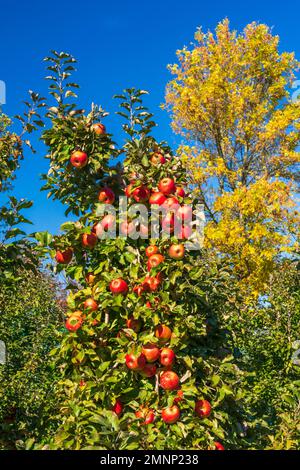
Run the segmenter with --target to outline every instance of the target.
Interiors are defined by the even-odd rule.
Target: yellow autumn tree
[[[300,103],[291,99],[289,90],[299,65],[293,53],[279,52],[279,37],[273,35],[267,25],[254,23],[247,25],[241,34],[231,30],[227,18],[216,27],[215,33],[204,33],[200,28],[195,35],[195,43],[191,49],[185,48],[177,52],[178,63],[169,67],[174,77],[167,85],[165,107],[171,112],[173,129],[184,137],[184,144],[180,146],[179,151],[185,161],[191,183],[205,207],[208,221],[206,228],[206,244],[231,260],[239,280],[257,294],[263,291],[276,258],[280,254],[297,248],[297,232],[299,228],[299,217],[297,211],[297,183],[300,179],[299,175]]]

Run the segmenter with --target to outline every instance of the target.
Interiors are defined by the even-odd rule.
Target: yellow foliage
[[[218,25],[214,34],[209,31],[206,35],[200,28],[195,35],[195,44],[191,50],[185,48],[177,52],[179,63],[171,66],[170,70],[175,77],[167,86],[165,107],[171,112],[173,129],[184,136],[188,143],[180,147],[179,151],[186,165],[191,184],[207,211],[206,245],[232,260],[238,277],[243,285],[247,284],[255,294],[263,291],[276,258],[280,253],[296,249],[299,236],[299,216],[296,210],[296,184],[299,178],[300,103],[290,101],[288,88],[299,65],[292,53],[280,53],[278,49],[279,37],[273,35],[266,25],[254,23],[248,25],[241,34],[230,30],[228,19]]]

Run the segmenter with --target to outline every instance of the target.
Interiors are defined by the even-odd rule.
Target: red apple
[[[174,231],[175,217],[174,213],[170,212],[166,214],[166,215],[162,220],[162,228],[163,230],[171,233]]]
[[[191,226],[187,225],[186,225],[182,227],[181,228],[179,231],[178,235],[177,235],[179,239],[189,239],[192,234],[192,230]]]
[[[170,424],[177,422],[180,417],[180,410],[178,406],[176,405],[172,405],[174,406],[170,406],[162,410],[162,418],[165,423]]]
[[[115,195],[113,191],[110,188],[106,187],[102,189],[101,189],[98,195],[98,200],[102,203],[109,204],[113,204],[115,200]]]
[[[133,291],[139,298],[144,292],[145,291],[143,285],[136,285],[135,287],[134,285]]]
[[[154,414],[153,410],[148,410],[146,414],[145,420],[144,423],[145,425],[152,424],[154,422],[155,418],[155,412]]]
[[[98,304],[93,298],[89,298],[85,300],[84,305],[84,309],[92,311],[96,311],[98,308]]]
[[[78,151],[73,152],[70,159],[70,162],[72,166],[78,168],[82,168],[87,165],[88,161],[88,155],[84,152],[78,150]]]
[[[117,399],[113,407],[112,406],[112,411],[116,413],[118,417],[119,416],[122,414],[123,410],[123,406],[122,402],[118,399]]]
[[[131,191],[133,192],[131,193],[136,202],[140,203],[148,201],[150,195],[150,191],[147,187],[142,185],[143,186],[138,187]]]
[[[168,326],[164,325],[158,325],[155,329],[155,336],[162,342],[167,342],[170,340],[172,333],[171,329]]]
[[[158,187],[159,191],[166,195],[168,195],[172,193],[175,193],[176,189],[175,183],[173,179],[169,178],[164,178],[159,182]]]
[[[150,363],[155,362],[160,356],[160,349],[154,344],[148,343],[142,347],[142,352],[146,358],[146,360]]]
[[[160,386],[165,390],[175,390],[178,388],[179,384],[179,378],[177,374],[175,372],[171,371],[165,371],[167,372],[163,372],[160,377]]]
[[[149,199],[149,203],[152,205],[159,205],[159,206],[163,204],[166,200],[166,199],[165,195],[161,192],[152,192]]]
[[[124,235],[128,236],[132,235],[135,231],[135,224],[131,221],[132,222],[124,221],[120,224],[120,233]]]
[[[169,256],[173,259],[179,260],[183,258],[185,253],[185,248],[183,244],[172,244],[169,248],[168,252]]]
[[[94,248],[97,243],[98,239],[96,235],[92,233],[89,234],[85,233],[82,236],[82,244],[83,246],[91,249]]]
[[[215,450],[222,451],[226,450],[225,449],[223,445],[222,444],[218,442],[214,442],[215,448]]]
[[[158,253],[159,252],[159,248],[158,247],[154,245],[151,245],[147,247],[145,251],[148,258],[153,255]]]
[[[101,221],[101,225],[105,231],[107,231],[113,228],[115,224],[116,220],[115,216],[111,214],[106,214]]]
[[[134,370],[142,370],[146,364],[146,359],[144,355],[142,354],[138,355],[138,356],[134,354],[127,354],[125,357],[126,364],[129,369]]]
[[[185,192],[183,188],[178,186],[176,186],[176,189],[175,194],[178,196],[183,198],[185,196]]]
[[[66,321],[65,325],[68,330],[72,332],[74,332],[78,330],[81,327],[83,320],[81,316],[72,314]]]
[[[177,403],[183,400],[184,396],[184,394],[182,390],[180,388],[177,392],[177,394],[173,401],[173,403]]]
[[[71,261],[73,254],[73,249],[71,248],[67,248],[66,250],[62,251],[57,251],[55,257],[57,263],[62,264],[67,264]]]
[[[84,320],[85,316],[84,314],[83,316],[83,312],[81,310],[77,310],[73,312],[68,315],[70,317],[68,318],[73,317],[80,317],[78,318],[82,317]]]
[[[164,207],[167,209],[177,210],[179,207],[179,202],[177,198],[173,196],[172,197],[168,197],[164,203],[163,206]]]
[[[162,263],[164,262],[164,256],[158,253],[152,255],[148,258],[147,267],[149,272],[152,268],[154,268],[158,266]]]
[[[140,373],[145,377],[149,377],[147,378],[153,377],[156,373],[156,368],[155,364],[146,364],[143,368]]]
[[[210,415],[211,411],[211,407],[210,403],[206,400],[198,400],[195,404],[195,410],[196,414],[200,417],[207,417]]]
[[[176,214],[178,218],[185,222],[191,222],[192,220],[193,214],[193,210],[192,206],[188,205],[184,205],[179,208]]]
[[[143,224],[139,224],[139,228],[138,226],[140,236],[143,237],[149,238],[148,237],[148,226],[147,226]]]
[[[151,157],[150,160],[153,165],[164,164],[166,161],[166,159],[162,153],[158,152],[154,152]]]
[[[126,324],[127,328],[131,329],[135,332],[138,333],[140,330],[142,326],[142,323],[140,319],[134,319],[133,317],[129,317],[131,318],[127,319]]]
[[[106,134],[106,127],[101,123],[96,123],[92,125],[92,130],[96,133],[94,134],[101,135]]]
[[[128,287],[127,282],[120,278],[118,278],[111,281],[109,286],[110,290],[113,294],[127,294],[128,290]]]
[[[163,366],[168,367],[172,366],[174,362],[175,358],[175,354],[173,350],[169,348],[163,348],[160,352],[160,362]]]
[[[161,284],[161,280],[156,276],[146,276],[142,284],[146,292],[149,291],[153,292],[157,291]]]
[[[146,425],[151,424],[153,423],[155,418],[155,414],[153,410],[145,408],[143,408],[135,412],[135,416],[139,419],[144,420],[143,423],[144,424]]]

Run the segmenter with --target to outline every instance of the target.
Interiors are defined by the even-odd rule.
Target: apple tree
[[[39,242],[50,249],[54,271],[65,275],[68,294],[65,328],[59,346],[51,353],[63,377],[56,386],[60,423],[51,440],[39,443],[38,447],[46,444],[52,449],[217,449],[239,447],[239,422],[242,418],[242,394],[238,386],[243,373],[235,365],[228,343],[228,332],[219,323],[218,316],[230,285],[230,270],[203,250],[188,250],[185,245],[193,229],[184,223],[179,234],[174,235],[174,227],[179,216],[185,222],[187,203],[193,203],[181,161],[165,142],[157,142],[153,135],[154,119],[142,102],[144,91],[128,89],[118,96],[126,141],[119,149],[102,122],[106,113],[94,104],[88,114],[76,106],[76,84],[70,79],[76,60],[68,54],[55,52],[47,58],[51,93],[56,103],[48,105],[47,114],[50,124],[43,134],[50,166],[45,185],[51,196],[64,202],[67,213],[76,218],[62,225],[60,234]],[[153,206],[169,208],[161,221],[162,229],[168,229],[171,235],[151,239],[149,226],[129,211],[135,203],[143,204],[151,219]],[[118,204],[124,194],[128,197],[128,221],[121,220]],[[101,211],[106,203],[116,211],[105,215]],[[115,237],[108,236],[116,224],[120,230]],[[112,160],[118,156],[118,164]],[[139,237],[132,236],[137,230]]]

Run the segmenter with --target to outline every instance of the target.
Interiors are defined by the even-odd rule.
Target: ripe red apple
[[[175,354],[173,350],[169,348],[163,348],[160,352],[160,362],[163,366],[168,367],[172,366],[174,362],[175,358]]]
[[[185,253],[185,248],[183,244],[172,244],[169,248],[168,252],[169,256],[173,259],[179,260],[183,258]]]
[[[211,411],[211,407],[210,403],[206,400],[198,400],[195,404],[195,410],[196,414],[200,417],[207,417],[210,415]]]
[[[135,224],[131,221],[132,222],[124,221],[120,224],[120,233],[124,235],[128,236],[132,235],[135,231]]]
[[[78,150],[78,151],[73,152],[70,159],[70,162],[72,166],[80,169],[87,165],[88,161],[88,155],[84,152]]]
[[[180,410],[178,406],[176,405],[172,405],[174,406],[170,406],[162,410],[162,418],[165,423],[170,424],[177,422],[180,417]]]
[[[73,254],[73,249],[71,248],[67,248],[66,250],[62,251],[57,251],[55,257],[57,263],[62,264],[67,264],[71,261]]]
[[[191,222],[192,220],[193,214],[193,210],[192,206],[188,205],[182,205],[178,210],[176,214],[178,218],[185,222]]]
[[[168,326],[164,325],[158,325],[155,329],[155,336],[162,342],[167,342],[170,340],[172,333],[171,329]]]
[[[171,233],[174,231],[175,217],[174,213],[170,212],[166,214],[166,215],[162,220],[162,228],[163,230]]]
[[[97,243],[98,239],[96,235],[92,233],[89,234],[85,233],[82,236],[82,244],[83,246],[91,249],[94,248]]]
[[[144,423],[145,425],[152,424],[154,422],[155,418],[155,414],[153,410],[148,410],[147,414],[146,415]]]
[[[101,123],[96,123],[92,125],[92,129],[97,135],[101,135],[106,134],[106,127]]]
[[[161,284],[161,280],[156,276],[146,276],[143,282],[142,283],[143,286],[145,291],[148,292],[150,291],[153,292],[157,291]]]
[[[148,343],[144,345],[142,349],[142,352],[146,358],[146,360],[150,363],[155,362],[160,356],[160,349],[154,344]]]
[[[187,225],[184,225],[180,230],[177,236],[178,236],[179,239],[189,239],[192,234],[192,230],[191,226]]]
[[[107,231],[113,228],[116,221],[116,220],[115,216],[111,214],[106,214],[101,221],[101,225],[105,231]]]
[[[183,400],[184,396],[184,394],[182,390],[180,388],[177,392],[177,394],[173,401],[173,403],[177,403]]]
[[[143,224],[139,224],[138,231],[139,229],[139,233],[141,237],[145,237],[148,238],[148,226],[147,226]]]
[[[145,377],[149,377],[147,378],[153,377],[156,373],[156,365],[154,364],[146,364],[143,368],[140,373]]]
[[[113,191],[110,188],[106,187],[102,189],[101,189],[98,195],[98,200],[102,203],[109,204],[113,204],[115,200],[115,195]]]
[[[127,294],[128,290],[128,286],[126,282],[122,278],[118,278],[111,281],[109,286],[110,290],[113,294]]]
[[[160,386],[165,390],[175,390],[178,388],[179,384],[179,378],[177,374],[175,372],[171,371],[165,371],[167,372],[163,372],[160,377]]]
[[[214,442],[215,448],[215,450],[222,451],[226,450],[225,449],[223,445],[222,444],[218,442]]]
[[[142,354],[138,355],[138,356],[134,354],[127,354],[125,357],[126,364],[129,369],[134,370],[141,370],[145,367],[146,363],[146,359],[144,355]]]
[[[80,317],[78,318],[83,317],[81,318],[85,319],[85,315],[82,314],[84,313],[80,310],[77,310],[73,312],[68,315],[70,317]]]
[[[148,425],[153,423],[155,418],[155,414],[153,410],[145,408],[143,408],[135,412],[135,416],[139,419],[144,420],[142,424]]]
[[[149,203],[152,205],[159,205],[159,206],[163,204],[166,200],[166,199],[165,195],[161,192],[152,192],[149,199]]]
[[[126,324],[127,328],[131,329],[135,332],[138,333],[140,330],[142,326],[142,321],[139,319],[134,319],[133,317],[129,317],[131,318],[127,319]]]
[[[113,407],[112,406],[112,411],[116,413],[118,417],[119,416],[122,414],[123,410],[123,406],[122,402],[118,399],[116,399],[116,401]]]
[[[166,159],[162,153],[158,152],[154,152],[151,157],[150,160],[153,165],[164,164],[166,161]]]
[[[158,187],[159,191],[166,195],[168,195],[172,193],[175,193],[176,189],[175,183],[173,179],[169,178],[164,178],[159,182]]]
[[[151,245],[147,247],[145,251],[148,258],[153,255],[158,253],[159,252],[159,248],[155,245]]]
[[[173,196],[172,197],[168,197],[164,203],[163,206],[164,207],[167,209],[171,209],[175,210],[175,209],[179,208],[179,202],[177,198]]]
[[[88,285],[89,284],[93,284],[96,278],[96,275],[92,272],[88,272],[85,277],[85,279]]]
[[[76,331],[81,327],[83,320],[81,316],[72,314],[66,321],[65,325],[68,330],[72,332],[74,332]]]
[[[152,268],[154,268],[158,266],[162,263],[164,262],[164,256],[158,253],[152,255],[148,258],[147,267],[149,272]]]
[[[139,298],[144,292],[145,291],[143,285],[136,285],[135,287],[134,285],[133,291]]]
[[[84,309],[92,311],[96,311],[98,308],[98,304],[93,298],[89,298],[85,300],[84,305]]]
[[[150,191],[146,186],[142,185],[142,186],[135,188],[131,193],[136,202],[140,203],[148,201],[148,200],[150,196]]]
[[[176,189],[175,194],[178,196],[183,198],[185,196],[185,192],[183,188],[178,186],[176,186]]]

